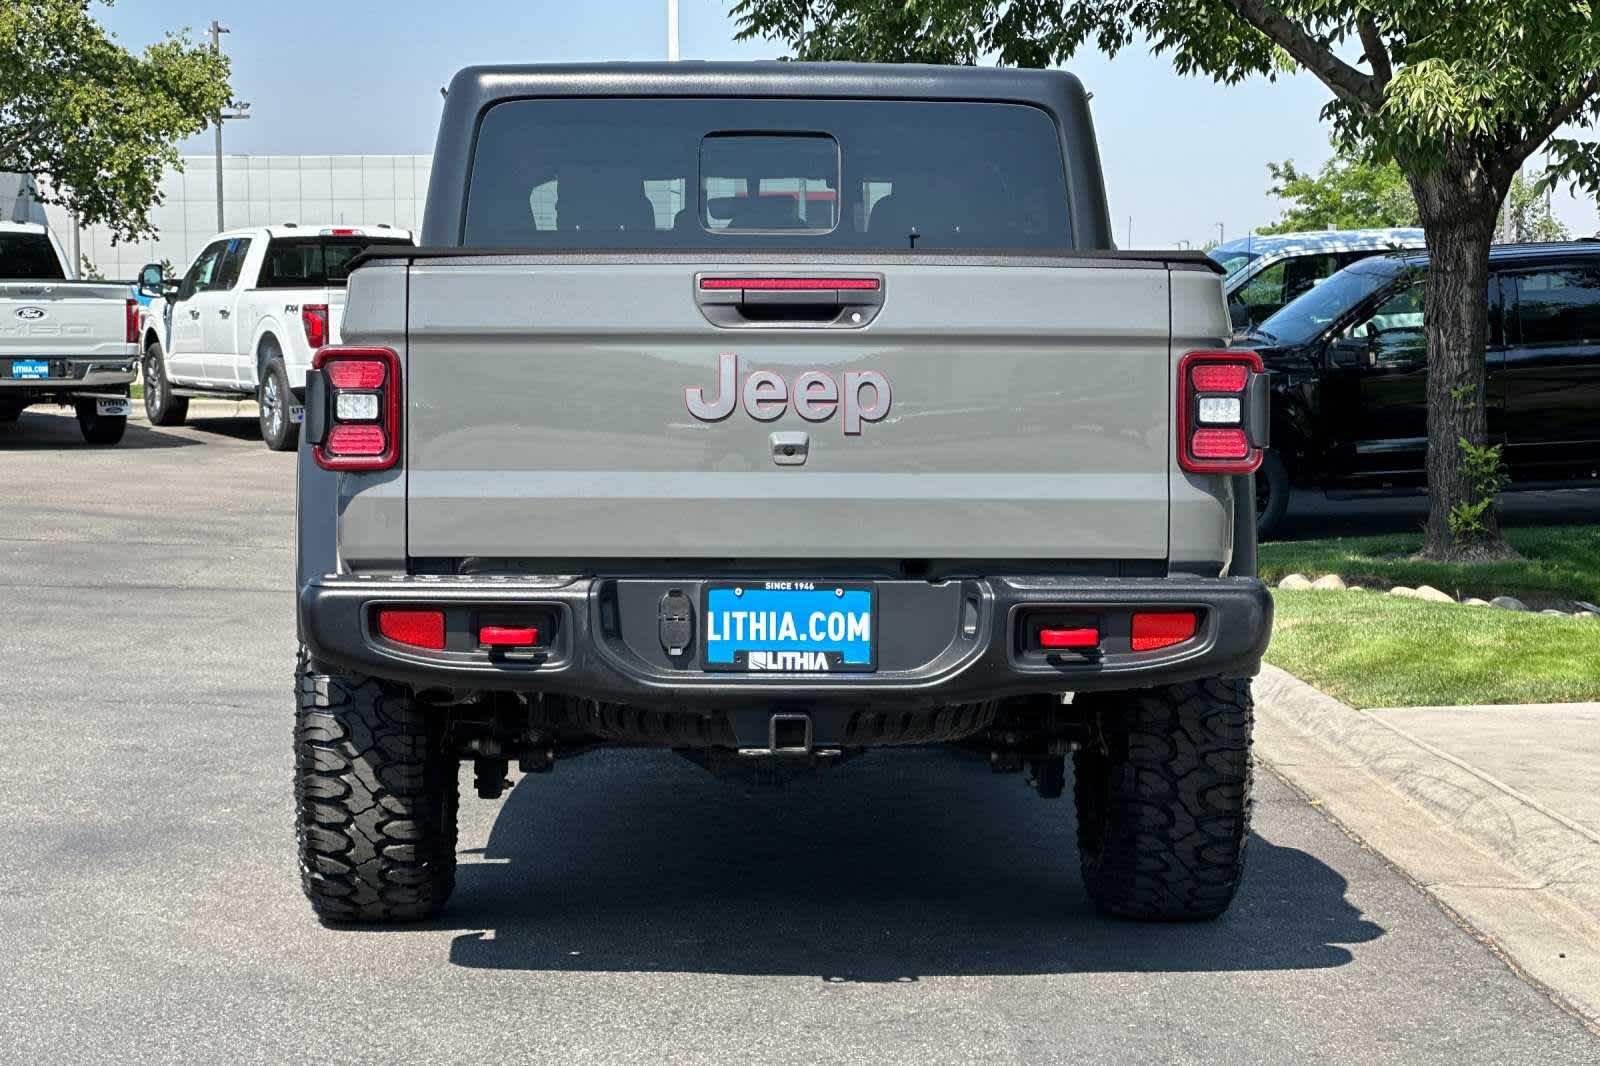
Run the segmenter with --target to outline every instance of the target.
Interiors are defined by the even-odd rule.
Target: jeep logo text
[[[692,416],[706,422],[718,422],[730,416],[740,404],[751,418],[765,422],[778,420],[791,405],[801,418],[810,422],[824,422],[840,411],[845,435],[859,435],[864,423],[877,423],[888,415],[892,401],[891,385],[884,375],[875,371],[846,371],[840,380],[825,371],[809,370],[797,375],[792,384],[777,373],[766,369],[751,372],[740,382],[737,354],[724,353],[719,356],[718,383],[713,397],[708,398],[705,388],[694,386],[684,389],[686,407]]]

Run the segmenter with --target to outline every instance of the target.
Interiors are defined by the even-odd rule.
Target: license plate
[[[298,405],[289,407],[289,419],[292,424],[303,424],[305,416],[304,411],[304,406]]]
[[[13,360],[11,364],[11,377],[15,379],[37,380],[49,378],[49,362],[45,360]]]
[[[96,410],[98,415],[107,416],[126,416],[131,414],[131,403],[126,400],[96,400]]]
[[[872,671],[875,666],[875,589],[870,585],[800,580],[713,584],[705,590],[701,624],[705,669],[717,671],[812,673]]]

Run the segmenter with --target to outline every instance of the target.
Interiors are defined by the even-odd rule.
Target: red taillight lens
[[[1190,373],[1190,379],[1194,389],[1201,392],[1238,393],[1244,391],[1248,381],[1249,369],[1245,364],[1202,364],[1193,367]]]
[[[1158,613],[1134,613],[1132,620],[1131,647],[1136,652],[1157,650],[1179,644],[1192,638],[1195,634],[1197,626],[1196,615],[1186,612],[1162,612]]]
[[[1099,631],[1091,626],[1077,628],[1043,628],[1038,632],[1039,646],[1046,649],[1090,649],[1098,647],[1100,639]]]
[[[1180,362],[1178,370],[1177,421],[1177,446],[1179,467],[1190,474],[1242,474],[1254,472],[1262,463],[1263,451],[1252,443],[1253,439],[1265,440],[1266,426],[1254,424],[1265,417],[1265,409],[1252,413],[1250,409],[1264,397],[1251,391],[1252,376],[1265,372],[1259,356],[1249,350],[1190,351]]]
[[[140,308],[138,301],[132,298],[128,298],[125,303],[125,342],[131,344],[137,344],[139,340],[139,330]]]
[[[409,646],[432,650],[443,650],[445,646],[445,617],[442,611],[399,609],[379,609],[377,619],[379,632],[386,639]]]
[[[328,305],[303,305],[301,309],[302,325],[308,345],[314,350],[321,348],[328,343]]]
[[[386,375],[386,366],[381,360],[339,359],[326,364],[325,371],[329,382],[335,389],[374,390],[383,386]]]
[[[391,349],[323,347],[313,356],[312,369],[321,373],[324,384],[319,409],[322,439],[311,438],[314,460],[325,469],[352,471],[373,471],[389,469],[398,461],[401,429],[401,386],[398,356]]]
[[[1209,461],[1242,460],[1248,457],[1250,448],[1245,432],[1240,429],[1201,429],[1193,431],[1190,444],[1190,451],[1194,458]]]
[[[387,448],[387,439],[383,430],[377,425],[335,425],[329,431],[323,446],[330,456],[341,457],[368,457],[381,456]]]

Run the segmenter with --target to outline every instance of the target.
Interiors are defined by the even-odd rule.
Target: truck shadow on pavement
[[[68,412],[64,415],[25,411],[15,423],[0,423],[0,451],[9,452],[37,451],[103,451],[165,449],[198,446],[202,441],[153,428],[141,421],[130,420],[124,437],[118,444],[110,446],[91,446],[84,441],[76,419]]]
[[[996,777],[981,763],[950,752],[881,753],[844,765],[825,780],[753,797],[665,753],[616,751],[557,766],[554,778],[523,778],[504,803],[485,849],[463,855],[455,898],[436,928],[471,929],[452,941],[450,960],[463,967],[578,972],[686,972],[817,977],[840,982],[904,982],[930,976],[1317,969],[1343,965],[1353,958],[1344,945],[1374,940],[1385,932],[1345,900],[1345,878],[1306,852],[1255,837],[1250,843],[1247,881],[1230,913],[1218,922],[1180,927],[1104,919],[1088,903],[1078,878],[1071,797],[1041,802],[1015,776]]]
[[[169,429],[153,427],[141,418],[130,419],[124,438],[117,445],[95,448],[84,442],[76,420],[69,412],[57,413],[59,409],[43,408],[24,412],[16,423],[0,423],[0,451],[140,450],[180,448],[204,445],[209,437],[225,437],[242,441],[261,442],[260,422],[254,415],[189,418],[182,427]]]

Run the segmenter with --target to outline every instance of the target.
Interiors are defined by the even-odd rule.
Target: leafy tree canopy
[[[1391,161],[1372,163],[1347,154],[1335,154],[1315,173],[1298,169],[1292,160],[1267,165],[1272,182],[1268,192],[1290,204],[1277,222],[1258,228],[1257,233],[1268,234],[1325,229],[1391,228],[1419,225],[1420,217],[1416,201],[1402,171]]]
[[[1600,11],[1587,0],[1123,0],[737,0],[732,9],[742,38],[787,41],[801,59],[972,64],[990,56],[1003,65],[1041,67],[1065,63],[1086,43],[1112,55],[1143,38],[1157,54],[1169,54],[1178,72],[1204,74],[1229,85],[1253,76],[1272,78],[1301,66],[1322,80],[1334,95],[1323,111],[1343,147],[1368,146],[1377,159],[1398,158],[1409,172],[1443,163],[1453,151],[1520,161],[1567,123],[1593,129],[1600,115]],[[1565,138],[1550,143],[1554,176],[1600,191],[1600,144]],[[1516,165],[1503,167],[1506,181]]]
[[[149,212],[162,200],[158,184],[165,168],[182,166],[175,143],[204,129],[230,98],[227,60],[175,33],[136,56],[118,44],[91,15],[90,0],[0,0],[0,170],[34,174],[41,179],[41,199],[64,206],[85,223],[105,225],[119,241],[152,234]]]

